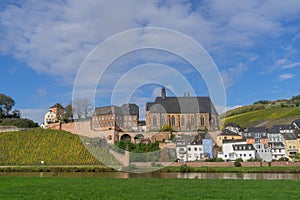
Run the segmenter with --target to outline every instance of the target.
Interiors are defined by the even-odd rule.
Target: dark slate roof
[[[292,133],[286,133],[281,135],[283,136],[285,140],[296,140],[297,138],[296,134]]]
[[[183,135],[177,135],[174,140],[175,140],[176,146],[184,146],[188,144],[191,144],[194,140],[195,139],[195,135],[185,135],[181,134]]]
[[[218,114],[210,98],[211,97],[167,97],[164,99],[160,97],[156,97],[155,102],[150,102],[146,103],[146,111],[148,111],[156,113],[209,113],[214,115],[218,115]]]
[[[292,130],[296,128],[292,125],[290,124],[282,124],[280,125],[274,125],[273,128],[280,130]]]
[[[268,133],[271,134],[276,134],[280,133],[279,128],[280,127],[276,127],[274,126],[270,129],[268,129]]]
[[[232,146],[235,151],[240,151],[251,150],[255,150],[255,149],[252,144],[233,144]]]
[[[124,104],[121,106],[121,110],[124,115],[138,115],[139,113],[139,107],[135,104],[131,104],[132,103],[128,104]]]
[[[51,108],[57,108],[61,109],[62,108],[63,110],[64,107],[59,103],[57,103],[50,107]]]
[[[235,124],[236,123],[230,122],[225,126],[227,127],[231,127],[242,128],[240,126]]]
[[[236,133],[227,129],[223,129],[225,130],[221,130],[223,131],[217,135],[225,135],[228,136],[226,135],[232,136],[236,136],[240,135]]]
[[[122,114],[121,108],[117,106],[115,106],[111,105],[113,106],[108,106],[100,107],[96,108],[94,112],[94,115],[98,115],[113,114]]]
[[[139,113],[139,107],[135,104],[123,104],[121,107],[112,105],[110,106],[105,106],[96,108],[94,112],[94,115],[99,115],[112,114],[129,115],[138,115]]]
[[[293,126],[294,124],[295,128],[300,129],[300,119],[297,119],[293,121],[292,124]]]
[[[265,127],[249,127],[249,128],[245,130],[245,132],[252,133],[264,133],[268,132],[268,129]]]

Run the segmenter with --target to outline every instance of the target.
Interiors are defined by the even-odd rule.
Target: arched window
[[[191,126],[194,126],[195,124],[195,120],[194,116],[191,116]]]
[[[173,115],[171,118],[171,126],[175,126],[175,117]]]
[[[153,116],[153,126],[157,126],[157,120],[156,116]]]
[[[161,124],[164,125],[165,125],[166,121],[164,116],[162,116],[161,119]]]
[[[203,115],[201,115],[200,120],[200,126],[204,126],[205,122],[204,124],[204,119]]]
[[[185,119],[183,115],[181,118],[181,126],[184,126],[185,124]]]

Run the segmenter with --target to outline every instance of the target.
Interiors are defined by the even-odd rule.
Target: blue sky
[[[26,1],[4,0],[0,2],[0,92],[11,96],[16,102],[16,108],[21,109],[22,115],[35,120],[41,122],[43,113],[54,103],[59,102],[65,105],[71,102],[74,81],[78,70],[88,54],[100,43],[113,35],[129,29],[147,27],[160,27],[175,30],[185,34],[201,44],[214,61],[223,79],[226,91],[227,108],[250,104],[258,100],[264,99],[268,100],[286,98],[300,94],[299,74],[300,70],[300,1],[295,0],[281,1],[277,0],[227,1],[208,0],[202,1],[169,0],[159,1],[100,1],[96,0],[82,1],[46,1],[30,0]],[[111,87],[122,77],[123,69],[151,62],[159,63],[170,66],[181,72],[191,83],[196,95],[209,95],[204,81],[192,72],[186,72],[190,64],[169,53],[145,50],[125,56],[113,63],[107,74],[105,83]],[[160,84],[145,85],[133,92],[130,101],[137,101],[140,105],[145,101],[152,101],[159,92]],[[106,105],[110,103],[111,94],[104,93],[99,89],[95,99],[96,106]],[[224,104],[219,109],[224,111]],[[172,93],[171,85],[168,93]],[[137,79],[143,78],[141,74]]]

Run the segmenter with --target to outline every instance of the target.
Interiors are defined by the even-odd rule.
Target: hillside
[[[290,123],[294,120],[300,118],[300,107],[268,107],[268,108],[257,110],[246,112],[239,114],[233,115],[222,119],[222,121],[225,125],[230,122],[233,122],[240,125],[242,127],[259,126],[263,126],[270,127],[276,124],[286,124]]]
[[[82,142],[79,136],[64,131],[50,130],[46,130],[37,128],[28,131],[8,132],[0,133],[0,139],[1,143],[0,150],[0,165],[40,165],[41,161],[45,161],[45,165],[82,165],[101,164],[98,160],[93,157],[85,147]]]

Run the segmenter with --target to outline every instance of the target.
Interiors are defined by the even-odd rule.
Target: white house
[[[272,151],[271,147],[267,147],[264,143],[255,143],[253,144],[256,152],[256,158],[263,160],[261,161],[271,162],[272,160]]]
[[[45,114],[44,119],[44,125],[46,128],[48,124],[53,123],[56,121],[56,114],[51,110],[50,110]]]
[[[277,127],[273,127],[273,128],[269,130],[268,137],[268,144],[271,149],[272,153],[272,159],[277,160],[281,158],[287,157],[286,152],[284,139],[282,135]]]
[[[218,152],[217,158],[221,158],[224,160],[228,160],[233,161],[239,158],[243,158],[241,159],[245,162],[251,158],[254,159],[255,157],[255,149],[253,145],[251,144],[247,144],[246,141],[242,140],[244,141],[224,141],[222,145],[222,152]]]
[[[184,136],[178,136],[178,138],[176,140],[176,151],[177,159],[182,162],[193,161],[202,160],[207,158],[209,157],[206,157],[203,151],[203,148],[202,141],[195,141],[195,136],[186,135]]]

